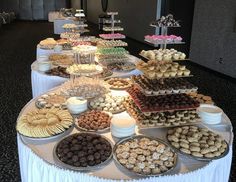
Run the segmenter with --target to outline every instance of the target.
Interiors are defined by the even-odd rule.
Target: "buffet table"
[[[62,168],[53,160],[53,148],[59,139],[46,143],[29,143],[18,134],[17,138],[22,181],[26,182],[29,181],[43,181],[47,182],[54,181],[68,181],[72,182],[81,181],[95,181],[103,182],[123,180],[140,181],[150,181],[168,182],[172,181],[187,182],[194,179],[194,182],[200,182],[204,181],[213,182],[227,182],[229,177],[232,157],[232,147],[233,135],[231,122],[224,113],[221,124],[212,126],[206,125],[205,126],[223,137],[229,143],[229,153],[223,158],[209,162],[204,162],[192,159],[180,154],[178,156],[178,162],[176,167],[166,175],[157,177],[152,177],[143,179],[128,175],[128,174],[118,168],[113,161],[103,168],[94,172],[86,173],[82,173]],[[138,130],[136,127],[136,133],[159,138],[166,142],[166,129],[158,129]],[[35,109],[35,99],[33,99],[23,108],[19,116]],[[128,120],[133,119],[125,112],[119,114],[115,114],[112,118],[124,118]],[[110,132],[103,134],[111,140],[113,144],[119,140],[111,136]],[[114,95],[124,96],[128,94],[124,91],[112,91],[113,96]],[[78,132],[78,130],[74,128],[72,133]]]
[[[32,92],[33,98],[38,96],[47,91],[63,83],[67,80],[69,79],[57,76],[51,76],[37,70],[37,61],[35,61],[31,66],[31,76]],[[134,70],[130,72],[114,72],[112,76],[110,77],[128,77],[132,75],[139,75],[140,73],[140,71],[136,70]],[[130,55],[129,56],[129,60],[134,63],[138,61],[138,58],[134,56]],[[50,51],[48,51],[48,54],[50,54]],[[46,54],[42,54],[40,55],[44,55]],[[68,51],[67,51],[68,53],[70,52]],[[51,52],[52,54],[52,51]]]

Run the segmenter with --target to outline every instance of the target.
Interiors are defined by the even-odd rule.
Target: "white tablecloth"
[[[60,168],[52,164],[55,164],[52,153],[53,148],[56,142],[51,142],[47,144],[43,145],[30,145],[23,142],[22,138],[17,135],[20,166],[21,172],[21,177],[23,182],[50,182],[54,181],[73,182],[108,182],[119,181],[117,180],[110,180],[113,179],[131,179],[119,170],[115,165],[113,161],[107,166],[93,173],[89,173],[89,174],[72,171]],[[158,177],[154,177],[142,179],[132,179],[129,181],[136,182],[190,182],[188,181],[197,182],[227,182],[229,178],[230,171],[232,158],[232,147],[233,135],[232,131],[228,130],[223,130],[221,125],[216,132],[220,134],[229,142],[230,149],[228,154],[224,157],[218,160],[215,160],[207,164],[202,165],[201,162],[188,158],[182,155],[179,155],[179,163],[173,171],[168,175]],[[145,132],[151,136],[155,136],[163,139],[165,135],[159,133],[163,133],[163,129],[161,130],[150,130]],[[22,110],[21,115],[35,108],[33,100]],[[224,114],[223,119],[224,123],[230,126],[230,122],[227,116]],[[121,116],[128,117],[128,113],[124,112],[117,116],[113,116],[120,118]],[[106,133],[105,136],[109,137],[114,143],[114,141],[111,137],[110,133]],[[186,171],[190,171],[183,174],[175,174],[181,172]],[[192,171],[193,168],[200,168],[199,169]],[[38,157],[43,155],[44,159]],[[73,132],[77,132],[75,128]],[[108,176],[112,178],[110,179],[107,178]]]
[[[57,76],[53,76],[47,75],[43,73],[36,70],[36,62],[34,62],[31,66],[31,76],[32,92],[33,98],[38,96],[53,88],[62,84],[63,83],[69,79]]]
[[[61,27],[65,24],[71,23],[75,23],[75,21],[69,18],[58,18],[54,20],[54,34],[60,34],[64,32],[64,29]]]

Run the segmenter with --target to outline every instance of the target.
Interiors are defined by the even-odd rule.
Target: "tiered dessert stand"
[[[115,32],[120,32],[124,30],[123,28],[119,26],[115,26],[115,24],[117,24],[121,23],[121,20],[115,19],[115,16],[118,15],[118,12],[107,12],[107,16],[108,15],[112,17],[110,19],[106,19],[104,22],[104,23],[109,24],[111,25],[109,26],[105,26],[103,27],[103,31],[107,32],[111,32],[111,34],[110,35],[114,35]],[[104,39],[113,39],[111,40],[118,39],[124,39],[125,37],[125,36],[121,34],[121,36],[117,37],[101,36],[103,35],[105,34],[103,34],[99,36]],[[106,34],[108,35],[110,34]]]
[[[173,88],[171,88],[166,90],[159,90],[159,94],[156,90],[151,93],[147,93],[140,84],[140,82],[136,81],[139,79],[133,79],[135,87],[135,89],[140,91],[144,96],[145,97],[151,100],[154,99],[158,97],[163,96],[167,98],[172,96],[175,97],[176,95],[180,95],[184,94],[184,97],[189,98],[189,97],[186,93],[192,92],[196,92],[197,90],[195,86],[192,90],[190,89],[184,89],[180,91],[176,91],[172,92],[169,90]],[[164,107],[160,109],[156,109],[149,110],[139,102],[137,98],[132,94],[133,90],[131,89],[127,91],[130,93],[131,99],[142,113],[149,113],[170,112],[174,112],[178,110],[197,110],[195,109],[199,106],[199,102],[198,104],[191,98],[192,101],[195,102],[194,107],[193,105],[189,107],[181,107],[183,106],[177,107],[172,107],[168,105],[164,105]],[[185,77],[189,77],[193,75],[187,75],[177,76],[179,75],[164,77],[166,76],[161,77],[149,78],[144,72],[143,78],[147,80],[151,80],[161,85],[165,85],[167,81],[165,80],[167,79],[172,80],[173,78],[173,82],[177,81],[174,79],[182,79]],[[167,35],[167,31],[169,27],[180,27],[178,21],[176,26],[162,26],[156,25],[153,23],[151,23],[151,26],[161,28],[162,35]],[[173,63],[174,60],[166,61],[157,61],[153,60],[152,62],[156,64],[156,66],[161,66]],[[161,46],[162,49],[166,49],[167,42],[165,41]],[[155,48],[159,44],[154,44]],[[155,94],[152,93],[156,92],[155,93]]]
[[[84,10],[80,9],[78,10],[76,10],[76,12],[74,16],[75,18],[76,23],[78,27],[76,31],[81,34],[87,32],[89,32],[89,30],[85,28],[88,27],[88,24],[84,23],[86,22],[85,17]]]
[[[151,27],[160,28],[161,35],[163,36],[167,36],[168,34],[168,29],[171,28],[179,28],[181,27],[178,21],[177,20],[175,25],[171,24],[173,25],[161,25],[157,24],[154,22],[150,23],[150,25]],[[145,43],[146,42],[154,46],[155,47],[159,47],[160,45],[160,48],[165,49],[166,49],[167,45],[170,44],[182,44],[186,43],[181,41],[177,42],[170,42],[169,44],[165,38],[163,43],[155,43],[148,41],[150,40],[145,39]],[[173,18],[173,15],[169,15],[171,14],[167,15],[167,17],[169,17],[175,21]],[[159,21],[164,18],[166,17],[161,17],[158,21]]]

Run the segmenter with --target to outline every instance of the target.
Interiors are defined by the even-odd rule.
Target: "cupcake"
[[[177,94],[181,91],[178,89],[174,89],[173,92],[175,94]]]
[[[186,66],[179,66],[179,70],[180,70],[184,71],[186,68]]]
[[[167,89],[166,92],[166,94],[172,94],[172,89]]]
[[[157,78],[162,78],[163,77],[163,73],[161,72],[157,72],[156,75]]]
[[[186,54],[182,53],[180,55],[180,59],[183,60],[186,58]]]
[[[177,73],[176,71],[172,71],[171,73],[170,71],[170,76],[173,77],[175,77]]]
[[[177,76],[182,76],[183,75],[183,71],[179,70],[178,69]]]
[[[166,92],[166,90],[159,90],[159,94],[164,95]]]
[[[165,79],[166,78],[170,77],[170,73],[169,72],[165,72],[164,75]]]
[[[160,72],[164,73],[165,71],[166,73],[167,69],[165,66],[161,66],[160,68]]]
[[[176,67],[172,66],[171,69],[171,71],[176,72],[178,69]]]
[[[148,77],[152,79],[155,78],[156,75],[154,71],[150,71],[149,73],[148,71]]]
[[[184,76],[189,76],[190,74],[190,70],[186,69],[184,72]]]
[[[179,60],[180,59],[180,55],[177,53],[176,52],[173,56],[174,61],[175,60]]]
[[[157,61],[162,61],[162,56],[157,55],[155,58]]]
[[[145,90],[145,94],[150,95],[152,94],[152,90],[146,89]]]
[[[153,93],[155,95],[159,95],[159,91],[158,90],[154,90]]]

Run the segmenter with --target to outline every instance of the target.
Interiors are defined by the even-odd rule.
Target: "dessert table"
[[[208,162],[204,162],[189,158],[181,154],[178,155],[178,162],[176,167],[166,175],[157,177],[141,178],[137,178],[137,176],[130,176],[115,165],[113,159],[108,165],[101,169],[93,172],[83,173],[66,169],[61,167],[54,161],[53,154],[53,148],[59,139],[51,141],[47,143],[30,143],[18,134],[17,136],[19,157],[22,181],[26,182],[35,181],[42,181],[46,182],[55,181],[68,181],[72,182],[81,181],[95,181],[101,182],[129,180],[135,182],[149,181],[168,182],[172,181],[179,182],[187,182],[193,180],[196,182],[201,182],[205,181],[210,182],[227,182],[229,177],[232,158],[232,147],[233,135],[231,122],[227,116],[223,113],[222,122],[218,125],[204,125],[216,133],[221,135],[229,144],[229,153],[224,157],[220,159]],[[149,136],[156,137],[166,141],[166,129],[158,129],[138,130],[136,127],[136,134],[143,134]],[[22,110],[19,116],[35,109],[35,99],[32,99]],[[124,113],[116,114],[112,117],[118,119],[123,118],[128,119],[132,119],[127,112],[122,112]],[[112,141],[113,144],[119,140],[112,136],[110,132],[102,134]],[[128,94],[124,91],[112,91],[112,95],[117,95],[124,96]],[[71,133],[79,132],[75,129],[75,127]],[[55,88],[54,91],[59,88]]]
[[[54,19],[54,34],[60,34],[66,31],[61,27],[65,24],[70,24],[70,23],[74,24],[75,22],[73,19],[69,18],[62,17],[64,18],[58,18]]]
[[[39,71],[37,67],[37,61],[36,61],[32,63],[31,68],[31,76],[32,92],[33,98],[38,96],[47,91],[63,83],[67,80],[68,80],[67,78],[63,78],[58,76],[51,76]],[[140,74],[140,70],[139,72],[137,69],[130,72],[114,72],[112,76],[110,77],[128,77],[132,75],[138,75]],[[138,61],[138,58],[134,56],[130,55],[129,56],[129,60],[134,63]],[[47,53],[48,55],[50,54],[49,51],[53,52],[50,49]],[[41,52],[42,54],[39,55],[46,55]],[[67,51],[68,53],[70,52],[68,51]]]

